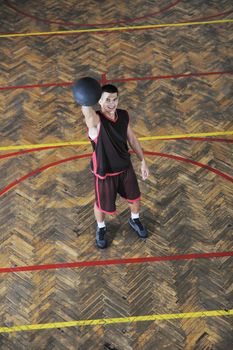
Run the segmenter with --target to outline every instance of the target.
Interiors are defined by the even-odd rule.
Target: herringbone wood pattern
[[[204,169],[170,159],[157,157],[147,157],[151,175],[147,182],[140,182],[142,193],[142,217],[148,228],[149,236],[146,242],[138,240],[128,226],[128,209],[124,201],[118,200],[118,216],[107,220],[110,246],[106,251],[98,251],[94,245],[95,222],[92,208],[94,195],[88,159],[81,159],[56,166],[25,180],[0,198],[0,266],[31,265],[76,261],[223,251],[232,250],[233,212],[232,204],[233,192],[232,183]],[[128,316],[167,313],[173,313],[232,308],[232,258],[113,266],[6,274],[0,277],[0,326]],[[227,24],[117,33],[1,39],[0,54],[1,86],[25,85],[47,83],[70,82],[87,75],[99,78],[106,72],[109,80],[113,79],[211,71],[233,71],[232,58],[232,25]],[[135,81],[116,84],[120,87],[120,105],[130,111],[133,128],[138,136],[220,131],[233,130],[232,109],[232,74],[175,79]],[[230,317],[176,320],[161,322],[146,322],[13,333],[0,335],[0,348],[4,350],[50,349],[85,350],[108,349],[123,350],[230,349],[233,342]],[[123,20],[133,25],[180,22],[205,17],[232,10],[232,1],[156,1],[89,1],[60,0],[24,1],[8,0],[1,2],[0,20],[2,33],[50,31],[78,28],[80,23],[103,23]],[[0,92],[0,145],[47,143],[86,139],[86,129],[79,107],[75,105],[70,88],[63,87],[4,90]],[[228,143],[180,140],[176,141],[152,141],[142,143],[145,150],[178,155],[209,165],[232,176],[232,144]],[[89,146],[47,150],[1,159],[1,188],[29,173],[52,162],[91,151]],[[133,155],[133,162],[140,177],[138,160]],[[232,13],[228,14],[216,18],[232,18]],[[137,17],[143,18],[134,22],[127,21]]]

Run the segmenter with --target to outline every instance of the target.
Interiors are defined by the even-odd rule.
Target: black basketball
[[[99,100],[101,96],[102,92],[101,86],[100,85],[98,81],[90,77],[84,77],[78,80],[77,80],[73,87],[73,91],[74,97],[77,103],[83,106],[94,106]]]

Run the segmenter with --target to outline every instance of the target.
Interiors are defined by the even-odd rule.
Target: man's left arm
[[[148,178],[149,174],[149,170],[146,164],[146,163],[142,149],[139,142],[130,126],[131,125],[128,125],[127,132],[127,136],[128,142],[129,144],[136,154],[141,162],[141,169],[142,179],[145,180]]]

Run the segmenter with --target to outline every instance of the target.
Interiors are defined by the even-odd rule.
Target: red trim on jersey
[[[96,145],[97,143],[97,142],[99,135],[100,131],[101,123],[98,123],[97,126],[97,135],[93,140],[89,135],[89,128],[87,134],[89,139],[91,140],[89,141],[93,141]]]
[[[113,120],[107,115],[106,115],[101,111],[96,111],[100,119],[98,134],[97,138],[93,140],[92,146],[93,146],[95,154],[92,158],[93,163],[92,172],[97,177],[102,180],[106,179],[109,176],[116,176],[127,170],[129,164],[127,163],[130,161],[129,154],[127,156],[126,150],[128,154],[127,139],[127,135],[125,135],[125,142],[122,138],[121,131],[125,134],[125,130],[126,129],[122,128],[128,124],[128,120],[122,117],[126,115],[127,119],[128,117],[128,112],[124,110],[120,110],[120,114],[118,110],[115,111],[115,120]],[[116,159],[118,165],[116,169],[122,169],[114,172],[111,172],[114,168],[113,159]],[[114,134],[114,125],[117,121],[121,124],[117,125],[118,136]],[[118,155],[114,148],[116,144],[119,149]],[[123,155],[124,153],[124,158],[120,158],[119,154],[121,151]],[[103,169],[101,166],[99,169],[99,162],[103,162]],[[102,143],[99,144],[99,140],[101,137]],[[113,155],[109,152],[113,149]],[[103,150],[106,146],[105,153]],[[107,134],[110,133],[110,136]]]
[[[115,119],[114,120],[109,117],[101,111],[102,114],[105,118],[114,123],[116,123],[118,119],[118,115],[116,110],[115,112]]]
[[[99,189],[98,184],[98,179],[96,176],[96,187],[97,199],[98,205],[96,202],[96,206],[99,207],[97,208],[101,210],[100,199]]]
[[[96,145],[97,143],[100,131],[101,125],[100,121],[97,125],[97,135],[95,139],[93,141]]]
[[[104,176],[99,176],[101,175],[96,174],[96,172],[92,171],[93,174],[97,177],[102,180],[104,180],[108,177],[106,176],[115,176],[120,174],[127,170],[126,168],[125,170],[119,171],[121,172],[113,173],[108,173]],[[94,163],[93,164],[94,166]]]
[[[106,214],[108,214],[113,215],[117,213],[117,211],[116,210],[112,212],[104,211],[106,210],[100,209],[102,208],[98,206],[96,202],[95,203],[95,204],[98,210]]]
[[[124,199],[128,202],[133,203],[141,199],[141,196],[139,196],[139,197],[133,200],[128,199],[124,197],[121,197]]]
[[[93,172],[95,175],[97,168],[97,163],[95,150],[92,155],[93,168]]]
[[[105,176],[98,175],[96,172],[97,172],[97,159],[95,151],[94,151],[92,155],[93,168],[92,173],[97,177],[102,180],[106,179],[107,176],[115,176],[120,174],[126,170],[119,171],[121,172],[113,173],[109,173],[105,174]],[[96,145],[97,143],[97,142],[99,135],[101,127],[101,123],[100,122],[98,129],[98,134],[96,138],[94,140],[89,137],[89,139],[95,143]]]

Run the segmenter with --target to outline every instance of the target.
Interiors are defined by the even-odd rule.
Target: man
[[[126,110],[117,109],[118,101],[118,89],[113,85],[107,84],[102,87],[102,94],[99,103],[101,107],[101,111],[95,111],[92,107],[82,106],[82,110],[88,130],[89,137],[91,140],[93,148],[92,165],[91,163],[92,171],[95,177],[95,197],[94,212],[97,223],[96,238],[96,246],[103,249],[107,247],[105,219],[105,214],[114,214],[116,210],[115,204],[117,193],[127,200],[131,211],[131,216],[128,222],[140,238],[147,238],[147,231],[143,226],[139,218],[140,200],[140,192],[135,173],[132,166],[128,150],[127,141],[135,152],[141,162],[141,169],[142,179],[145,180],[149,175],[149,171],[145,161],[141,147],[129,123],[129,116]]]

